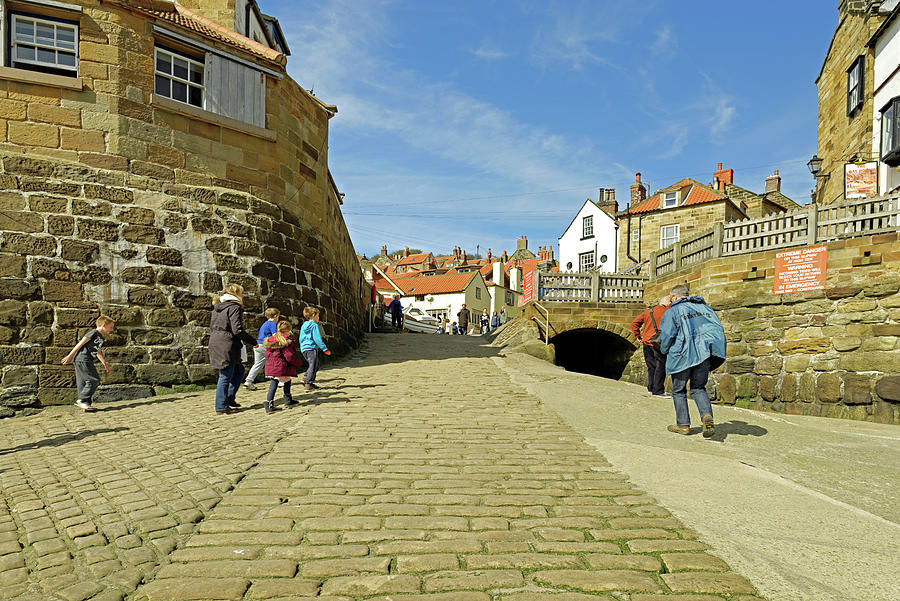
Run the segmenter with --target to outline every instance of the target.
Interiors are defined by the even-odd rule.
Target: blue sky
[[[622,210],[637,171],[653,192],[688,176],[709,183],[718,161],[735,170],[735,184],[762,192],[766,176],[779,168],[783,192],[802,204],[808,201],[813,182],[805,164],[816,150],[816,77],[837,21],[837,1],[809,0],[739,2],[652,0],[641,2],[600,0],[350,1],[261,0],[262,10],[279,18],[292,50],[287,70],[300,84],[340,110],[331,122],[329,165],[339,187],[346,195],[343,210],[356,250],[371,256],[385,243],[391,251],[406,245],[442,253],[458,245],[471,252],[514,250],[518,236],[527,235],[530,249],[556,242],[587,197],[597,199],[597,187],[615,188]]]

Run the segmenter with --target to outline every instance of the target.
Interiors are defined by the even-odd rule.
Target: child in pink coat
[[[303,362],[297,351],[297,341],[290,336],[292,327],[289,321],[283,320],[278,323],[276,333],[264,341],[266,349],[265,376],[271,378],[265,409],[267,414],[280,410],[274,406],[274,398],[279,382],[283,383],[284,406],[288,407],[298,404],[293,399],[291,393],[291,378],[297,375],[297,370],[303,366]]]

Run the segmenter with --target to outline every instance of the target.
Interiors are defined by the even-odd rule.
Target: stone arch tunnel
[[[620,379],[628,363],[637,348],[636,343],[623,337],[618,333],[597,327],[588,327],[567,330],[557,334],[550,339],[555,348],[556,364],[567,370],[614,379]]]

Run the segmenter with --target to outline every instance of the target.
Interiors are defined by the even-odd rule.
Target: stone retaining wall
[[[316,227],[300,217],[299,199],[278,204],[250,193],[232,189],[181,184],[56,160],[0,154],[0,351],[2,358],[0,417],[50,404],[74,401],[74,369],[59,362],[102,312],[117,320],[116,331],[107,338],[104,353],[112,365],[112,374],[104,375],[97,401],[144,397],[178,387],[213,383],[206,350],[212,293],[219,292],[225,283],[238,282],[247,291],[245,322],[253,330],[261,324],[265,307],[275,306],[297,323],[306,303],[321,307],[328,343],[338,355],[356,345],[363,334],[366,293],[340,213]]]
[[[728,358],[724,366],[712,375],[710,388],[715,402],[790,413],[849,418],[887,423],[900,423],[900,243],[895,233],[840,240],[828,244],[827,288],[823,291],[778,295],[773,294],[775,250],[713,260],[648,283],[644,298],[657,299],[677,284],[684,283],[716,309],[724,325],[728,341]],[[622,379],[646,384],[646,374],[641,351],[634,354]]]

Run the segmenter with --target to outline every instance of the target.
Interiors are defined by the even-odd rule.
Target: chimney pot
[[[718,162],[717,166],[717,170],[722,170],[723,163],[722,162]]]

